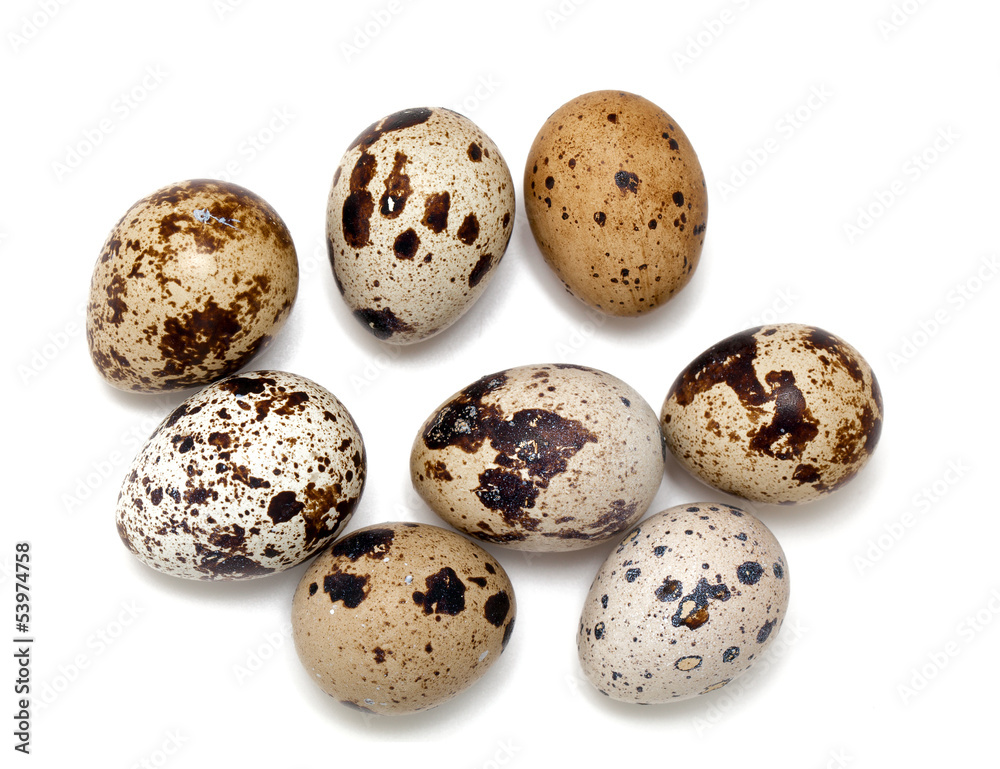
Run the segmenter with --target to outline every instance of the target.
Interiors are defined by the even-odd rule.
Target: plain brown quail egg
[[[604,694],[627,703],[654,704],[689,698],[722,688],[752,665],[775,639],[785,617],[789,596],[789,576],[784,554],[773,534],[758,519],[742,510],[722,504],[700,503],[673,507],[638,523],[622,540],[600,568],[585,601],[578,633],[578,652],[585,675]]]
[[[119,389],[146,392],[170,390],[205,384],[237,371],[263,349],[283,325],[297,295],[298,267],[293,241],[282,219],[261,197],[235,184],[199,178],[164,187],[134,204],[111,231],[93,272],[86,318],[87,338],[92,359],[103,378]]]
[[[580,549],[608,541],[644,515],[659,488],[663,472],[664,450],[656,413],[632,387],[606,372],[571,364],[524,365],[483,377],[451,397],[425,421],[414,441],[410,463],[412,483],[419,494],[442,519],[475,538],[524,550],[545,551]]]
[[[794,324],[781,324],[748,329],[715,344],[690,363],[675,380],[662,406],[661,421],[668,448],[688,471],[713,487],[754,501],[785,504],[813,501],[842,487],[867,463],[879,440],[883,416],[882,396],[875,375],[860,353],[843,340],[819,328]]]
[[[640,96],[620,91],[597,91],[577,97],[556,110],[542,126],[530,149],[524,171],[523,192],[526,215],[542,255],[573,295],[609,315],[635,316],[663,304],[688,283],[698,263],[705,237],[708,199],[703,173],[693,146],[675,120],[658,106]]]
[[[125,545],[141,561],[159,571],[188,579],[225,580],[256,578],[294,566],[312,555],[341,531],[354,513],[366,480],[366,456],[361,434],[346,408],[330,392],[306,378],[280,371],[256,371],[231,376],[209,386],[182,403],[159,425],[134,460],[120,491],[116,513],[118,532]]]
[[[496,144],[470,119],[446,109],[413,108],[394,113],[372,124],[353,141],[335,172],[328,202],[326,227],[329,255],[338,289],[358,320],[378,338],[398,345],[424,340],[453,324],[484,291],[507,247],[514,221],[514,190],[510,172]]]
[[[477,681],[497,661],[511,637],[517,608],[513,588],[502,566],[482,548],[458,534],[433,526],[414,523],[383,523],[356,530],[323,551],[304,574],[292,599],[293,640],[301,663],[317,686],[346,705],[380,714],[403,714],[429,709],[447,701]]]

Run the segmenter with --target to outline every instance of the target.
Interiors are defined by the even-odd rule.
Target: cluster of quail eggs
[[[414,489],[448,528],[408,522],[377,522],[341,537],[359,504],[368,470],[362,432],[343,403],[319,384],[287,371],[242,371],[282,328],[296,298],[299,271],[292,237],[279,215],[260,196],[228,182],[192,179],[165,187],[135,203],[112,229],[94,269],[87,312],[87,340],[96,369],[115,388],[150,393],[202,386],[162,421],[134,459],[120,488],[115,519],[122,542],[141,562],[168,575],[201,580],[255,579],[312,560],[291,600],[295,648],[311,680],[349,706],[377,713],[409,713],[437,706],[471,685],[497,661],[511,637],[517,613],[514,588],[501,563],[477,543],[540,552],[611,546],[584,602],[577,634],[581,667],[598,690],[620,701],[650,704],[697,696],[724,687],[764,653],[786,618],[790,574],[784,551],[767,526],[744,509],[701,501],[646,516],[662,480],[667,453],[708,486],[755,502],[794,504],[818,499],[842,487],[866,464],[879,439],[883,408],[877,380],[862,356],[843,340],[819,328],[785,323],[740,331],[708,348],[677,375],[658,415],[636,390],[607,371],[560,363],[526,365],[486,374],[444,400],[423,422],[413,440],[409,469]],[[446,109],[415,108],[381,118],[356,136],[333,173],[326,218],[329,259],[337,287],[359,323],[386,344],[419,343],[455,323],[487,288],[512,236],[515,201],[512,177],[498,146],[473,121]],[[693,145],[671,115],[633,93],[601,90],[567,102],[547,119],[530,148],[522,179],[525,210],[539,252],[575,297],[606,314],[636,316],[659,307],[684,287],[697,266],[707,230],[707,187]]]

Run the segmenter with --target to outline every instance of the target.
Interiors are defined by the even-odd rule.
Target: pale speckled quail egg
[[[715,344],[690,363],[674,381],[661,410],[661,421],[668,448],[689,472],[715,488],[755,501],[785,504],[813,501],[842,487],[866,464],[879,441],[884,409],[878,382],[866,360],[845,341],[821,329],[797,324],[781,324],[748,329]]]
[[[333,394],[304,377],[280,371],[253,371],[219,380],[183,402],[156,429],[133,462],[119,494],[116,513],[119,537],[140,561],[159,571],[188,579],[225,580],[256,578],[297,565],[331,541],[349,521],[361,496],[366,476],[366,456],[362,436],[348,411]]]
[[[654,704],[690,698],[725,686],[752,665],[775,639],[786,614],[789,597],[789,576],[784,554],[773,534],[755,517],[737,508],[722,504],[700,503],[674,507],[643,520],[629,532],[600,568],[585,601],[578,633],[578,652],[585,675],[603,693],[622,702]]]
[[[413,108],[394,113],[371,125],[352,142],[335,173],[328,201],[326,226],[329,256],[338,288],[356,318],[378,338],[398,345],[424,340],[453,324],[484,291],[506,249],[512,231],[515,208],[514,190],[510,172],[497,146],[470,119],[446,109]]]
[[[301,579],[292,601],[293,640],[301,663],[317,686],[346,705],[379,714],[403,714],[429,709],[447,701],[477,681],[499,659],[511,636],[517,609],[513,588],[502,566],[482,548],[454,532],[424,524],[394,522],[365,527],[332,544],[317,557]]]
[[[268,344],[284,323],[296,298],[298,282],[297,258],[292,239],[282,219],[261,197],[235,184],[199,178],[164,187],[134,204],[109,234],[93,272],[86,318],[87,338],[93,362],[105,380],[119,389],[146,392],[171,390],[205,384],[237,371]]]
[[[636,316],[663,304],[687,284],[699,261],[706,232],[708,199],[703,172],[691,142],[674,119],[655,104],[639,96],[621,91],[597,91],[577,97],[556,110],[543,125],[530,148],[524,172],[523,189],[525,209],[534,238],[546,261],[573,295],[609,315]]]
[[[610,540],[642,516],[658,491],[663,472],[664,450],[656,413],[632,387],[606,372],[573,364],[526,365],[483,377],[450,398],[425,421],[414,441],[410,462],[411,478],[416,491],[443,520],[475,538],[523,550],[544,551],[581,549]]]

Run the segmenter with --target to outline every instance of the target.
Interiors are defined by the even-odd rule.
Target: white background
[[[840,0],[716,0],[712,2],[383,0],[349,3],[186,0],[160,4],[7,0],[0,15],[2,86],[0,250],[4,271],[6,489],[0,548],[4,645],[12,635],[14,541],[30,540],[34,690],[31,764],[59,768],[96,755],[101,766],[539,766],[558,759],[576,765],[867,767],[970,763],[995,730],[1000,602],[996,497],[997,174],[1000,167],[998,5],[988,0]],[[857,346],[877,371],[887,408],[881,446],[861,476],[830,499],[797,509],[751,506],[784,544],[793,584],[788,619],[769,656],[730,687],[694,701],[649,709],[617,704],[599,695],[579,674],[574,634],[586,588],[611,546],[567,555],[528,556],[491,547],[515,583],[519,608],[516,631],[502,660],[476,686],[441,708],[408,718],[366,718],[325,697],[299,666],[288,634],[290,597],[304,567],[243,585],[185,583],[139,565],[115,535],[113,512],[118,486],[141,442],[183,395],[145,396],[115,392],[92,369],[82,331],[89,276],[108,232],[131,203],[173,180],[220,175],[234,161],[231,179],[268,199],[290,226],[302,266],[299,299],[276,343],[251,366],[289,369],[327,386],[351,409],[367,440],[370,477],[351,529],[385,520],[436,521],[409,487],[409,447],[423,419],[450,394],[483,374],[530,362],[577,362],[609,371],[633,385],[657,411],[678,370],[710,344],[748,326],[775,320],[819,325]],[[533,244],[519,199],[514,237],[488,291],[457,325],[430,341],[398,351],[377,341],[353,319],[336,291],[324,249],[324,213],[332,173],[351,139],[372,121],[404,107],[447,105],[473,118],[503,150],[519,191],[528,146],[548,114],[580,93],[607,87],[640,93],[669,111],[698,150],[711,194],[703,259],[690,285],[666,307],[639,319],[601,319],[564,292]],[[725,498],[687,477],[671,459],[652,512],[685,502]],[[2,751],[12,753],[13,667],[5,650]]]

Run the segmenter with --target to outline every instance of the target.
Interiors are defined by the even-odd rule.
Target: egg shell
[[[789,596],[789,575],[784,553],[772,533],[754,516],[738,508],[712,502],[676,506],[645,519],[629,532],[600,568],[585,600],[578,635],[578,652],[585,675],[604,694],[626,703],[657,704],[690,698],[722,688],[750,667],[776,638],[786,615]]]
[[[620,91],[597,91],[577,97],[556,110],[542,126],[529,151],[524,171],[523,192],[525,210],[534,238],[546,261],[573,295],[608,315],[637,316],[663,304],[687,284],[700,259],[706,231],[708,200],[703,172],[691,142],[671,115],[643,97]]]
[[[814,501],[844,486],[868,462],[878,442],[882,427],[883,405],[879,385],[871,368],[858,351],[838,337],[814,326],[783,324],[752,328],[731,336],[706,350],[682,371],[671,387],[660,413],[667,446],[685,469],[716,489],[759,502],[786,504]]]
[[[116,514],[119,536],[138,560],[159,571],[187,579],[228,580],[256,578],[297,565],[331,541],[349,521],[362,494],[366,476],[366,455],[361,433],[346,408],[335,396],[311,380],[284,371],[254,371],[224,378],[189,398],[161,422],[134,460],[119,493]]]
[[[315,684],[345,704],[368,712],[396,715],[429,709],[447,701],[477,681],[498,660],[511,637],[517,610],[513,587],[502,566],[481,547],[453,532],[423,523],[380,523],[351,533],[323,551],[304,574],[294,594],[292,606],[293,639],[300,661]]]
[[[87,339],[92,360],[105,381],[122,390],[144,392],[171,391],[211,382],[239,370],[264,348],[283,325],[297,296],[298,268],[295,249],[287,227],[275,210],[256,194],[229,182],[197,179],[166,186],[134,204],[109,234],[93,272],[86,315]]]
[[[482,378],[455,394],[425,421],[414,441],[409,468],[415,490],[444,521],[481,540],[522,550],[545,551],[582,549],[610,540],[641,517],[652,502],[662,479],[665,454],[656,413],[633,388],[605,371],[567,364],[536,365],[512,368]]]
[[[328,201],[326,229],[329,255],[338,289],[355,316],[376,338],[395,344],[408,344],[431,337],[457,321],[486,289],[506,249],[512,230],[515,211],[514,186],[506,163],[494,142],[470,119],[446,109],[414,108],[395,113],[371,125],[352,142],[335,173]]]

